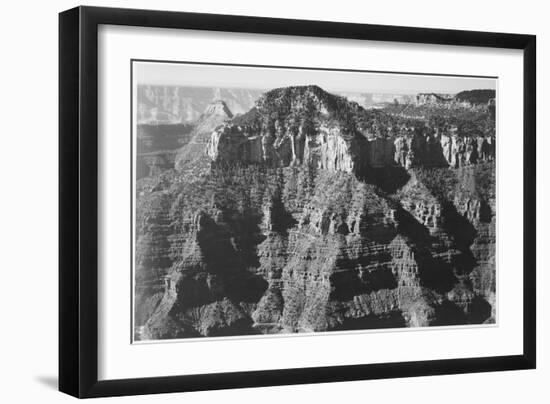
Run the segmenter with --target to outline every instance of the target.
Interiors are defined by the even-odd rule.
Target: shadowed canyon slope
[[[171,150],[172,161],[143,175],[136,183],[135,323],[137,340],[197,337],[491,323],[495,320],[495,228],[494,119],[489,108],[455,103],[452,117],[475,110],[475,124],[472,128],[448,117],[449,106],[445,106],[443,121],[426,116],[411,118],[396,110],[364,110],[360,105],[313,86],[280,88],[265,93],[247,113],[236,117],[225,103],[218,100],[205,109],[185,138],[184,145]],[[409,111],[424,106],[410,105]]]

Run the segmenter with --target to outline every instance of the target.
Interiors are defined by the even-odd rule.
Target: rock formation
[[[189,142],[175,154],[175,169],[161,169],[138,181],[136,192],[136,338],[157,339],[272,333],[305,332],[396,327],[408,327],[495,322],[495,230],[494,157],[493,140],[419,132],[381,138],[369,138],[360,125],[367,116],[361,106],[312,86],[275,89],[262,96],[250,112],[234,119],[225,103],[217,102],[204,112]],[[382,182],[393,182],[393,187],[382,187]]]
[[[191,134],[191,138],[188,144],[181,148],[178,152],[175,159],[175,167],[178,171],[191,170],[195,170],[195,175],[198,174],[197,170],[207,170],[209,166],[209,162],[204,158],[207,149],[207,145],[213,131],[222,124],[234,116],[227,106],[224,101],[216,100],[208,105],[203,113],[199,118]]]
[[[408,169],[414,166],[447,166],[457,167],[494,159],[494,138],[484,135],[474,136],[462,136],[458,133],[446,134],[420,133],[413,131],[394,137],[379,137],[369,138],[360,130],[357,106],[343,101],[340,97],[327,95],[319,87],[312,86],[275,90],[260,99],[253,115],[242,124],[229,121],[212,133],[207,148],[207,153],[214,162],[262,163],[276,168],[304,164],[314,167],[356,173],[368,167],[383,167],[397,164]]]
[[[341,120],[335,119],[339,114],[354,114],[349,105],[340,97],[330,96],[316,86],[287,88],[271,91],[260,99],[252,117],[243,125],[231,123],[221,127],[212,134],[206,152],[215,163],[259,163],[274,167],[294,166],[303,164],[320,169],[327,169],[351,173],[360,170],[365,161],[362,155],[366,148],[366,140],[356,128]]]

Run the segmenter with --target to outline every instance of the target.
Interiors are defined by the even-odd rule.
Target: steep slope
[[[210,162],[206,154],[206,146],[210,139],[213,131],[222,124],[234,116],[224,101],[216,100],[207,106],[203,114],[199,117],[191,134],[190,141],[183,147],[178,152],[175,158],[175,167],[178,171],[189,170],[195,170],[194,175],[197,175],[199,171],[205,170],[209,168]]]

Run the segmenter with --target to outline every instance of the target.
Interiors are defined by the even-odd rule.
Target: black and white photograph
[[[93,0],[87,6],[73,0],[47,1],[6,2],[2,46],[3,166],[2,231],[3,297],[0,403],[71,404],[77,399],[108,399],[109,404],[301,403],[332,404],[347,401],[418,404],[547,403],[550,374],[550,270],[550,164],[546,163],[550,139],[550,26],[543,2],[396,0],[391,2],[258,0],[154,1]]]
[[[133,341],[142,341],[312,333],[451,326],[489,326],[497,324],[496,202],[497,78],[482,77],[148,61],[132,61],[133,227]]]

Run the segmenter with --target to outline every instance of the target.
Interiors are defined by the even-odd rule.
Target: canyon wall
[[[314,86],[277,89],[260,98],[254,110],[235,120],[225,103],[217,102],[204,112],[189,142],[176,152],[172,168],[161,170],[136,182],[136,339],[160,339],[280,333],[491,323],[495,322],[495,218],[494,139],[420,135],[367,139],[353,122],[361,108]]]
[[[345,136],[339,128],[320,127],[307,133],[301,125],[294,130],[282,127],[277,135],[264,130],[251,131],[247,128],[229,123],[216,129],[211,135],[207,145],[207,153],[213,162],[222,162],[263,163],[278,167],[282,167],[306,164],[319,168],[333,168],[340,171],[355,172],[366,167],[384,167],[398,165],[408,169],[415,166],[432,167],[450,166],[455,168],[494,160],[495,152],[495,140],[492,136],[427,135],[399,136],[391,138],[374,138],[368,139],[360,137],[350,138]]]
[[[151,313],[142,318],[143,337],[151,339],[284,332],[302,332],[491,322],[495,298],[494,267],[494,206],[479,195],[450,190],[455,195],[452,201],[435,195],[413,172],[409,181],[393,199],[380,195],[374,186],[360,181],[351,173],[306,167],[266,168],[251,167],[214,169],[207,178],[191,183],[160,181],[141,189],[148,197],[142,198],[137,225],[138,243],[142,252],[136,259],[138,274],[150,273],[153,268],[169,278],[168,285],[143,291],[137,302],[140,312]],[[475,176],[474,167],[463,167],[461,173]]]

